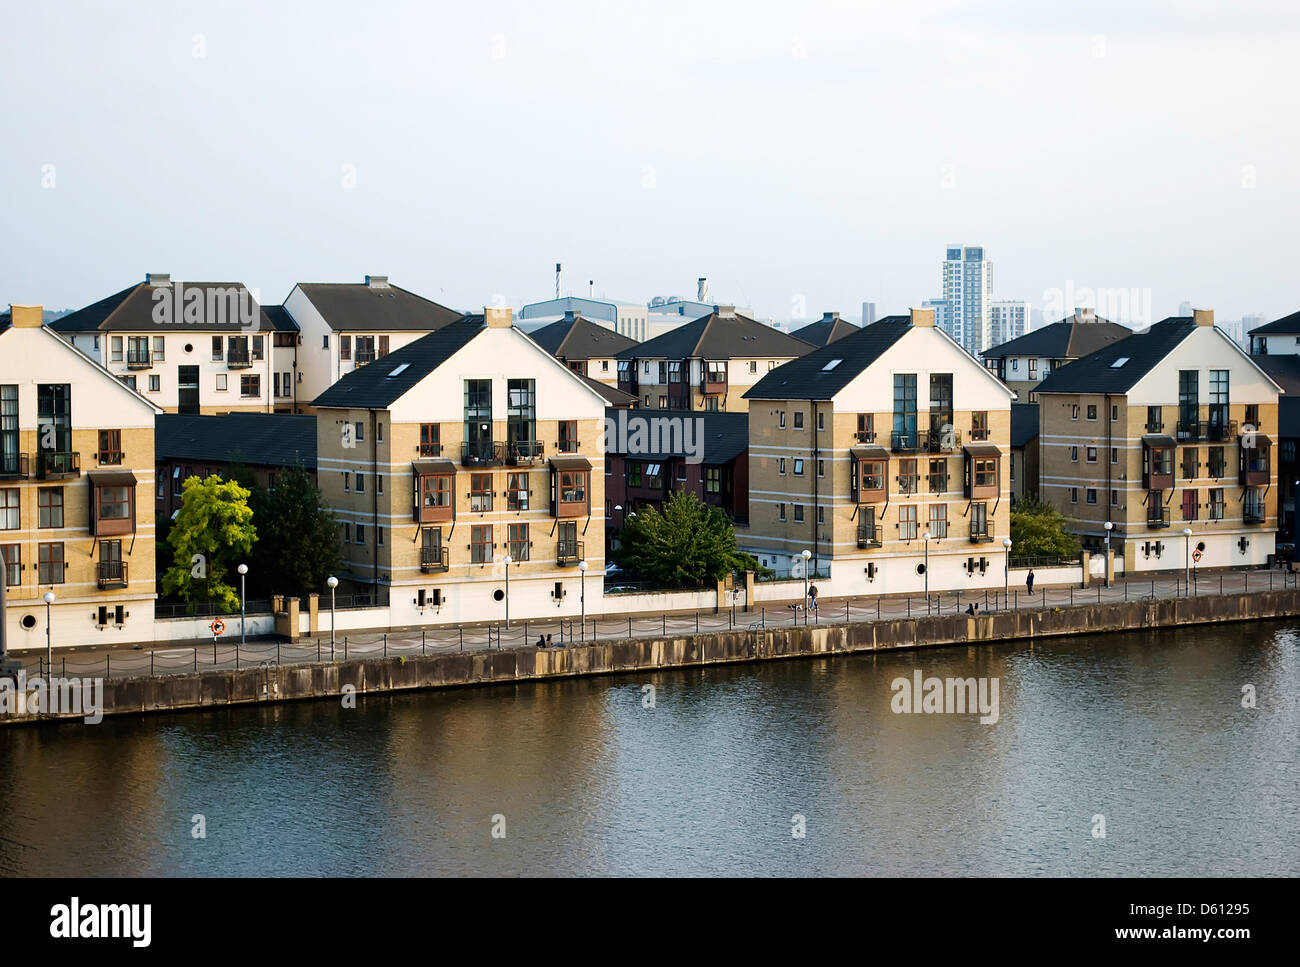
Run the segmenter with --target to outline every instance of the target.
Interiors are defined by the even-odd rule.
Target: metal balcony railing
[[[915,431],[891,431],[890,444],[890,449],[895,452],[914,452],[918,447],[918,433]]]
[[[557,554],[556,561],[558,566],[575,566],[583,559],[584,551],[584,541],[566,541],[562,540],[557,543]]]
[[[445,547],[421,547],[420,566],[422,573],[445,572],[449,570],[449,549]]]
[[[987,521],[983,523],[971,523],[969,538],[970,543],[985,543],[993,541],[993,532],[990,524]]]
[[[862,548],[878,548],[882,546],[882,539],[881,528],[873,523],[860,523],[857,532],[857,547]]]
[[[421,443],[419,446],[419,455],[423,457],[429,457],[440,456],[442,452],[442,445],[439,443]]]
[[[856,442],[874,444],[876,441],[877,435],[874,430],[860,430],[855,432],[855,438]]]
[[[544,454],[544,445],[542,441],[531,440],[527,441],[514,441],[508,444],[507,462],[514,465],[532,463],[541,459]]]
[[[36,455],[36,476],[40,479],[47,479],[80,475],[80,452],[53,451],[39,450]]]
[[[1161,506],[1147,509],[1147,526],[1152,529],[1165,528],[1170,527],[1170,511],[1168,507],[1161,505]]]
[[[30,456],[25,453],[11,452],[13,453],[0,453],[0,477],[11,477],[24,479],[30,476]]]
[[[228,368],[233,369],[251,368],[252,362],[248,351],[228,351],[226,359]]]
[[[361,365],[373,361],[377,358],[376,351],[372,349],[356,349],[354,356],[356,365]]]
[[[504,448],[502,444],[489,441],[478,441],[473,443],[463,443],[461,451],[463,465],[468,467],[491,466],[501,466],[504,462]]]
[[[127,369],[137,370],[150,368],[152,364],[151,354],[149,350],[136,350],[128,349],[126,356]]]
[[[128,583],[128,566],[126,562],[120,561],[99,561],[96,566],[96,573],[97,585],[100,590],[126,588]]]

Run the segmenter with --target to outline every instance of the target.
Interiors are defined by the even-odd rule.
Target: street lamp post
[[[52,590],[46,592],[43,598],[47,609],[47,677],[52,677],[52,649],[51,626],[51,615],[50,611],[52,603],[55,601],[55,595]]]
[[[337,578],[331,575],[327,579],[327,586],[329,587],[331,596],[331,632],[330,636],[331,644],[331,661],[334,661],[335,639],[335,590],[339,582]]]
[[[248,568],[246,564],[241,563],[238,567],[241,583],[240,595],[241,615],[241,646],[246,645],[246,637],[245,616],[246,612],[245,599],[246,576],[248,572]]]
[[[504,599],[505,605],[505,627],[509,630],[509,568],[513,561],[511,556],[508,554],[502,559],[505,566],[505,595]]]
[[[801,553],[803,564],[802,570],[803,574],[804,591],[803,596],[804,624],[807,625],[808,600],[808,566],[811,555],[811,551],[805,548]]]
[[[1184,592],[1185,596],[1190,594],[1190,538],[1193,532],[1190,528],[1185,528],[1183,532],[1185,539],[1185,565]]]
[[[581,609],[580,628],[580,642],[585,641],[585,574],[588,568],[588,562],[584,559],[579,562],[578,566],[580,573],[580,605]]]
[[[923,534],[925,554],[923,571],[925,592],[927,600],[927,613],[929,613],[931,604],[928,591],[929,577],[928,552],[928,545],[932,536],[930,531],[926,530]]]
[[[1012,540],[1007,536],[1002,542],[1005,550],[1004,561],[1004,601],[1003,605],[1004,609],[1009,609],[1009,557],[1012,546]]]
[[[1111,584],[1111,533],[1113,529],[1113,522],[1107,520],[1104,525],[1105,531],[1105,579],[1104,583],[1106,588],[1110,588]]]

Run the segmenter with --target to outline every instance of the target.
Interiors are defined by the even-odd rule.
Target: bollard
[[[426,655],[425,638],[425,632],[426,631],[422,630],[421,635],[421,642],[422,656]]]
[[[907,611],[907,615],[910,619],[911,616],[910,601],[910,595],[906,598]]]
[[[318,637],[318,664],[321,660],[321,641]]]
[[[877,620],[879,621],[881,618],[881,599],[878,595],[877,602]]]
[[[387,635],[388,634],[384,633],[383,638],[383,655],[386,659],[387,655]]]
[[[193,653],[194,669],[194,673],[197,674],[197,650],[196,646],[193,650],[194,654]]]
[[[632,627],[632,619],[629,614],[628,621],[628,637],[631,638],[633,634]]]
[[[1073,600],[1073,586],[1071,585],[1069,589],[1069,603],[1071,607],[1074,603]]]
[[[150,676],[153,677],[155,673],[154,660],[154,652],[151,648],[150,653]],[[66,678],[66,659],[65,661],[64,675]]]
[[[106,677],[111,677],[111,653],[106,656]]]
[[[699,613],[697,610],[695,617],[695,623],[696,627],[695,629],[697,636],[699,633]]]
[[[345,635],[344,643],[345,661],[348,659],[348,639]]]
[[[765,609],[760,608],[760,627],[765,629]]]
[[[276,644],[277,656],[276,661],[277,665],[281,664],[281,652],[280,643],[278,638]]]
[[[661,616],[661,624],[662,628],[661,633],[666,635],[666,613]]]

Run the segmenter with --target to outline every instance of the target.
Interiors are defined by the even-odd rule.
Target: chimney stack
[[[146,284],[152,287],[170,286],[171,282],[169,273],[147,273],[146,278]]]
[[[912,326],[917,328],[924,327],[933,328],[935,324],[933,308],[912,308],[910,311],[911,322]]]
[[[835,322],[839,320],[840,316],[839,312],[824,312],[821,322]]]
[[[491,329],[512,328],[513,324],[512,317],[512,309],[508,307],[501,307],[489,306],[484,308],[484,319],[486,327]]]
[[[571,323],[577,320],[577,316],[574,310],[565,310],[563,322]]]
[[[594,280],[589,280],[589,298],[594,298]]]
[[[11,305],[11,323],[14,328],[41,328],[43,324],[43,307],[39,305],[29,306]]]
[[[364,278],[367,288],[389,288],[389,281],[387,276],[372,275],[368,275]]]
[[[1193,309],[1192,314],[1195,325],[1199,327],[1208,327],[1212,328],[1214,325],[1214,310],[1210,309]]]
[[[708,281],[706,277],[699,277],[697,284],[698,288],[697,295],[697,301],[704,303],[708,303]]]
[[[1091,323],[1096,321],[1096,309],[1093,307],[1076,307],[1075,314],[1075,320],[1084,323]]]
[[[555,270],[555,297],[557,300],[562,298],[562,267],[561,263],[556,263]]]

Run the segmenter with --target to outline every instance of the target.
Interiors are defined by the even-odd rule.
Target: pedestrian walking
[[[809,609],[815,614],[817,611],[817,590],[814,584],[809,586]]]
[[[1034,573],[1032,568],[1030,568],[1027,575],[1026,584],[1028,594],[1032,596],[1033,592],[1033,587],[1035,578]]]

